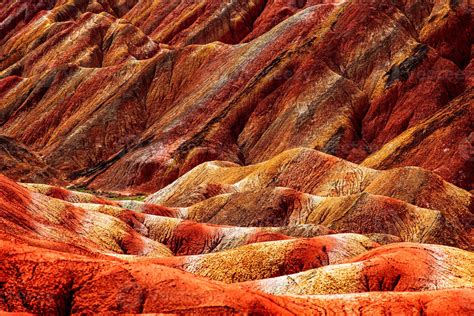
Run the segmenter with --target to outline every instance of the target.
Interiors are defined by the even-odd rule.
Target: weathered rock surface
[[[28,7],[8,3],[2,12],[4,29],[9,30],[0,49],[0,132],[23,143],[43,158],[46,163],[65,174],[68,180],[97,189],[127,193],[151,193],[165,186],[196,165],[209,160],[227,160],[243,165],[263,161],[296,146],[309,147],[358,162],[370,155],[381,168],[414,165],[433,170],[447,180],[469,190],[472,186],[470,147],[464,140],[470,125],[472,89],[468,89],[472,34],[472,11],[465,2],[339,1],[212,1],[194,2],[141,0],[137,1],[118,1],[46,2]],[[413,139],[397,152],[390,141],[399,143],[400,139]],[[424,160],[427,152],[433,159]],[[438,137],[434,143],[428,136]]]
[[[447,309],[451,312],[468,315],[474,310],[472,306],[473,289],[446,290],[423,292],[378,292],[363,294],[350,294],[335,296],[278,297],[251,290],[247,290],[237,285],[228,285],[203,279],[181,271],[149,263],[124,263],[119,260],[102,260],[68,255],[51,251],[46,251],[16,243],[1,241],[2,254],[5,258],[0,267],[3,294],[0,309],[39,313],[147,313],[159,311],[169,313],[216,313],[223,314],[260,313],[290,315],[311,315],[325,311],[336,313],[351,311],[358,311],[370,316],[376,313],[413,313],[436,314]],[[26,260],[24,253],[29,253]]]
[[[36,313],[139,313],[162,312],[234,314],[238,313],[311,314],[325,310],[334,312],[362,310],[367,314],[391,312],[404,313],[420,312],[429,314],[444,311],[468,315],[472,310],[474,258],[471,252],[445,246],[407,243],[399,243],[383,246],[360,234],[335,234],[302,239],[332,232],[324,228],[309,225],[266,228],[247,228],[194,223],[170,217],[161,217],[140,212],[140,202],[119,202],[97,199],[96,203],[70,203],[41,193],[51,194],[52,187],[33,185],[20,186],[2,176],[0,186],[1,229],[0,234],[0,295],[0,310]],[[90,195],[64,190],[70,194],[57,196],[68,199],[75,195],[84,199]],[[125,209],[114,204],[135,206],[136,211]],[[194,254],[185,256],[173,256],[164,243],[176,254]],[[28,186],[38,192],[28,191]],[[243,283],[225,284],[250,280]]]
[[[474,262],[472,253],[454,248],[406,243],[408,244],[395,244],[378,248],[353,259],[348,263],[324,267],[292,275],[246,283],[246,286],[275,294],[296,294],[300,295],[317,294],[333,294],[382,291],[408,292],[412,291],[435,290],[454,288],[472,288],[474,280],[472,270]],[[417,265],[413,265],[413,260],[417,261]]]
[[[0,0],[0,313],[77,314],[143,313],[313,315],[317,314],[398,315],[474,315],[474,152],[473,119],[474,75],[474,8],[471,1],[366,0],[200,0],[60,0],[22,1]]]
[[[58,245],[64,252],[70,248],[75,253],[77,249],[91,253],[99,253],[104,252],[148,256],[166,256],[171,254],[170,250],[160,243],[142,236],[125,223],[114,217],[102,213],[92,212],[76,207],[72,204],[37,193],[31,192],[0,175],[0,233],[16,236],[21,239],[31,240],[34,245],[44,243],[54,248]]]
[[[263,163],[243,167],[225,162],[209,162],[196,167],[173,183],[149,197],[148,202],[180,208],[186,218],[218,224],[234,224],[239,223],[257,226],[300,224],[308,223],[322,225],[336,230],[363,233],[386,233],[399,236],[406,241],[442,243],[465,248],[472,248],[473,203],[472,194],[444,181],[434,173],[418,168],[409,167],[380,171],[359,166],[314,150],[300,148],[287,151]]]
[[[0,158],[2,162],[0,166],[0,173],[23,182],[47,183],[60,184],[65,184],[65,182],[61,180],[62,175],[48,165],[37,155],[31,152],[22,145],[7,137],[0,136]]]

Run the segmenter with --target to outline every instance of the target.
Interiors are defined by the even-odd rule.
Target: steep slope
[[[447,34],[472,28],[472,15],[465,3],[380,1],[374,2],[288,1],[205,1],[188,5],[179,1],[144,1],[58,2],[51,10],[39,12],[27,25],[18,24],[1,49],[0,84],[0,132],[25,144],[48,164],[64,173],[70,181],[97,189],[127,193],[151,193],[165,186],[198,164],[215,159],[231,161],[244,165],[263,161],[293,147],[305,146],[359,162],[402,133],[412,133],[421,128],[426,120],[451,120],[447,105],[465,90],[468,73],[464,69],[470,58],[471,37],[450,38]],[[424,163],[415,157],[404,161],[402,165],[419,165],[433,170],[445,178],[467,189],[471,188],[470,159],[458,154],[448,155],[445,150],[464,146],[463,134],[454,130],[438,133],[457,133],[450,144],[414,143],[417,153],[429,152],[440,157],[435,164]],[[385,160],[385,169],[401,164],[395,153]],[[462,100],[469,100],[472,90],[466,90]],[[21,13],[12,7],[3,14]],[[473,109],[468,107],[463,117],[468,117]]]
[[[474,8],[471,1],[425,0],[192,0],[0,0],[0,313],[65,314],[235,314],[282,315],[474,315],[474,211],[473,184]]]
[[[48,165],[39,157],[20,144],[9,138],[0,136],[0,157],[2,164],[0,167],[0,173],[23,182],[49,183],[58,184],[65,184],[65,182],[61,181],[62,175]]]
[[[378,169],[383,169],[411,165],[415,165],[433,170],[448,181],[468,190],[473,190],[474,166],[472,139],[472,135],[474,128],[474,86],[472,86],[454,100],[444,109],[428,119],[402,133],[375,153],[364,160],[362,165]],[[449,165],[444,164],[448,159],[452,163]]]

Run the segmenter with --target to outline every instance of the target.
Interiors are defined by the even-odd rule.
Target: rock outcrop
[[[324,310],[335,312],[362,310],[367,314],[393,312],[434,314],[445,311],[467,315],[473,311],[472,300],[474,282],[473,253],[447,246],[407,243],[400,243],[389,235],[371,234],[365,236],[354,234],[339,234],[321,226],[303,225],[271,227],[237,227],[198,223],[146,213],[148,203],[129,201],[112,201],[98,197],[93,203],[71,203],[64,200],[90,198],[90,194],[63,190],[69,193],[51,197],[54,187],[31,185],[21,186],[2,176],[0,184],[0,253],[2,260],[0,267],[0,308],[5,311],[40,313],[144,313],[155,312],[235,314],[239,313],[310,314]],[[382,246],[376,240],[391,240],[390,245]],[[127,204],[135,210],[123,208]]]
[[[0,52],[0,132],[24,144],[53,168],[63,173],[69,181],[95,189],[128,193],[153,193],[204,161],[225,160],[244,165],[264,161],[288,149],[299,146],[309,147],[359,163],[369,156],[370,165],[386,168],[401,166],[420,166],[434,171],[447,180],[468,190],[472,188],[470,144],[465,141],[472,115],[469,65],[472,39],[472,10],[465,2],[369,1],[233,1],[226,3],[212,0],[197,2],[143,1],[53,1],[32,5],[7,4],[2,24],[6,33]]]
[[[202,0],[55,0],[23,1],[0,0],[0,312],[43,314],[209,314],[340,315],[474,315],[474,125],[474,22],[472,1],[424,0]]]

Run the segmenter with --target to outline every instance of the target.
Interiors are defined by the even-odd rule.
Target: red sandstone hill
[[[42,185],[19,184],[0,176],[0,292],[0,308],[5,311],[40,313],[147,313],[151,312],[216,313],[313,314],[317,311],[365,310],[367,314],[378,313],[437,313],[448,310],[463,315],[473,312],[474,261],[473,252],[445,246],[401,242],[414,238],[399,231],[399,237],[377,233],[358,234],[342,233],[312,224],[281,223],[271,226],[241,227],[201,223],[182,220],[201,208],[169,208],[136,201],[111,201],[88,194]],[[438,223],[423,229],[423,219],[403,223],[408,231],[426,230],[423,234],[440,244],[446,241],[439,236],[452,236],[453,232],[436,233]],[[414,215],[400,215],[399,220],[432,212],[411,206]],[[390,227],[389,216],[379,220],[382,226]],[[289,188],[271,194],[296,194]],[[367,222],[353,217],[350,222],[362,225]],[[340,208],[337,200],[332,210],[337,213]],[[315,202],[321,199],[298,194]],[[374,199],[373,209],[377,207],[378,199]],[[329,225],[339,222],[327,219]]]
[[[471,1],[425,0],[268,0],[196,1],[174,0],[0,0],[0,312],[44,314],[140,313],[312,315],[316,314],[381,315],[474,315],[474,110],[474,8]]]
[[[400,166],[420,166],[434,171],[448,181],[468,190],[472,190],[472,144],[466,141],[472,131],[472,93],[469,67],[472,37],[472,12],[465,1],[325,1],[211,1],[193,2],[136,1],[44,1],[37,4],[9,2],[2,6],[0,62],[0,132],[25,146],[52,168],[64,174],[66,180],[96,189],[134,193],[151,193],[165,186],[196,165],[209,160],[227,160],[243,165],[260,162],[296,146],[305,146],[354,161],[385,169]]]

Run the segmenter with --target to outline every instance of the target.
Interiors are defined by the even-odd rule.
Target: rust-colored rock
[[[358,162],[377,151],[409,128],[412,133],[428,120],[440,117],[449,120],[446,106],[465,90],[467,73],[464,69],[470,56],[469,35],[452,40],[447,34],[472,28],[472,12],[464,3],[458,4],[377,1],[330,3],[333,1],[236,1],[226,4],[211,0],[190,5],[176,1],[166,2],[144,1],[57,4],[49,11],[42,11],[7,39],[1,49],[0,84],[2,126],[0,132],[21,142],[40,155],[47,164],[65,173],[69,180],[92,188],[125,193],[151,193],[165,186],[193,167],[205,161],[219,159],[245,164],[263,161],[295,146],[306,146]],[[452,145],[434,146],[429,142],[416,143],[416,149],[442,157],[434,164],[427,164],[415,158],[405,160],[404,165],[418,165],[433,170],[449,181],[470,190],[472,182],[466,174],[471,160],[459,155],[447,155],[445,149],[453,151],[464,142],[463,133],[457,132],[453,122],[442,134],[456,134]],[[395,158],[386,168],[401,164]],[[463,92],[467,99],[473,91]],[[91,92],[90,87],[102,87]]]
[[[474,99],[474,8],[471,1],[425,0],[234,0],[230,1],[134,0],[0,0],[0,312],[47,314],[101,314],[132,313],[313,315],[317,314],[398,315],[474,315],[474,173]]]
[[[78,256],[66,256],[60,253],[49,251],[38,251],[34,248],[16,243],[1,241],[2,256],[7,258],[0,267],[3,294],[0,309],[21,312],[48,313],[149,313],[157,311],[171,313],[213,313],[226,314],[259,313],[286,315],[311,315],[322,310],[337,312],[362,310],[364,314],[391,312],[396,313],[404,312],[434,314],[444,311],[468,315],[474,310],[472,306],[473,289],[450,290],[404,293],[391,292],[359,295],[355,294],[325,297],[321,296],[309,297],[282,297],[272,296],[252,290],[246,290],[236,285],[225,285],[203,279],[181,271],[153,264],[133,263],[124,263],[117,260],[104,260],[90,259]],[[24,252],[29,252],[29,260],[25,260]],[[22,275],[31,277],[24,279]]]
[[[474,280],[472,271],[473,259],[473,254],[454,248],[440,246],[405,244],[394,244],[388,246],[380,247],[340,265],[328,266],[303,272],[297,274],[249,282],[244,285],[251,288],[262,290],[267,293],[304,295],[315,294],[336,294],[381,291],[407,292],[456,288],[472,288]],[[412,264],[415,259],[418,264]]]
[[[37,155],[31,152],[22,145],[7,137],[0,136],[0,158],[2,162],[0,166],[0,173],[23,182],[48,183],[63,185],[66,183],[60,179],[62,179],[62,175],[48,165]]]

